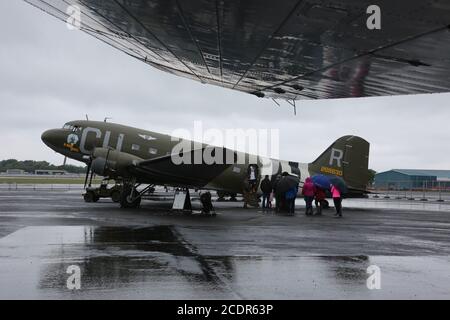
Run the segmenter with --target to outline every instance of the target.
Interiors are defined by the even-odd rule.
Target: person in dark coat
[[[262,207],[265,208],[269,208],[269,201],[272,190],[273,190],[271,181],[270,180],[268,175],[266,175],[264,179],[262,181],[260,186],[262,193],[262,199],[263,197],[262,203]]]
[[[279,174],[278,174],[273,184],[273,189],[275,196],[275,211],[279,213],[282,206],[282,196],[277,192],[277,188],[278,184],[280,181],[282,176]]]

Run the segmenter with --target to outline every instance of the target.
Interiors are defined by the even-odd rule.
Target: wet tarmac
[[[297,215],[293,217],[264,212],[260,209],[245,210],[240,208],[241,203],[215,203],[218,216],[210,217],[170,212],[170,201],[145,201],[139,210],[123,210],[107,199],[95,204],[84,203],[78,191],[67,191],[0,191],[0,299],[7,299],[123,299],[310,299],[321,298],[340,299],[352,298],[359,299],[450,299],[450,204],[439,204],[443,207],[406,208],[393,206],[391,201],[384,207],[382,201],[353,199],[345,201],[346,208],[343,219],[334,219],[332,210],[327,210],[322,217],[307,217],[302,214],[302,202],[298,201]],[[79,290],[68,290],[67,283],[70,276],[67,272],[70,266],[78,266],[81,272]],[[366,285],[374,266],[379,267],[379,289]]]

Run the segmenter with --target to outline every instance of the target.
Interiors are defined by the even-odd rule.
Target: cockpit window
[[[63,129],[69,130],[75,133],[77,133],[82,131],[82,127],[76,126],[78,125],[64,124]]]

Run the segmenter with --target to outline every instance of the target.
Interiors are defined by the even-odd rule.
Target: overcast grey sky
[[[279,108],[270,100],[257,98],[253,96],[176,77],[151,68],[140,62],[79,31],[69,31],[63,23],[21,1],[0,1],[0,109],[0,136],[3,143],[0,149],[0,159],[14,158],[21,159],[45,160],[58,164],[62,164],[62,157],[46,147],[40,140],[41,133],[48,128],[60,127],[69,120],[83,119],[87,113],[91,119],[101,120],[105,117],[113,117],[112,121],[163,133],[169,133],[178,128],[192,129],[195,120],[203,121],[205,129],[212,128],[272,128],[280,130],[280,157],[287,160],[309,162],[313,160],[338,137],[348,134],[358,135],[371,142],[370,167],[380,171],[396,168],[450,169],[450,94],[312,101],[301,101],[295,117],[291,107],[285,103]]]

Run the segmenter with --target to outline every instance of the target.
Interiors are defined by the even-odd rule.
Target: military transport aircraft
[[[36,7],[141,61],[160,70],[206,83],[250,93],[260,97],[283,99],[295,106],[295,100],[378,96],[446,92],[450,92],[450,2],[446,0],[206,0],[24,0]]]
[[[79,120],[66,123],[61,129],[51,129],[42,134],[42,141],[52,149],[65,156],[86,163],[88,167],[86,178],[93,173],[123,182],[121,201],[121,207],[131,208],[139,206],[143,194],[153,185],[163,185],[184,188],[212,190],[238,194],[242,193],[250,165],[256,166],[260,176],[268,174],[274,178],[283,172],[299,177],[302,182],[308,177],[319,173],[340,177],[344,180],[351,194],[358,195],[365,193],[368,180],[369,143],[358,136],[345,136],[338,139],[313,162],[305,164],[266,158],[224,148],[204,144],[127,126],[106,122]],[[214,157],[213,161],[206,159],[208,154]],[[137,189],[141,185],[149,185],[141,190]],[[192,159],[201,159],[193,162]]]

